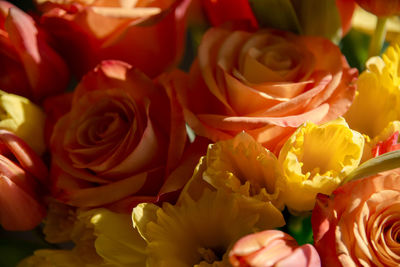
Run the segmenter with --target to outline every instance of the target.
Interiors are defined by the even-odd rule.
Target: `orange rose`
[[[36,25],[33,19],[21,10],[13,5],[5,1],[0,1],[0,89],[8,92],[26,97],[37,101],[46,96],[56,94],[64,90],[68,82],[69,74],[66,66],[60,57],[48,44],[44,34]]]
[[[309,267],[317,267],[321,266],[319,255],[313,246],[309,244],[299,246],[294,238],[284,232],[276,230],[267,230],[246,236],[237,241],[229,253],[230,263],[236,267],[272,267],[276,266],[282,267],[286,266]]]
[[[245,21],[253,27],[258,29],[258,23],[248,0],[238,0],[234,1],[226,0],[201,0],[208,17],[212,25],[217,26],[229,21]]]
[[[52,0],[35,0],[44,13],[41,19],[43,27],[54,37],[57,47],[68,62],[75,74],[81,76],[94,67],[102,60],[115,59],[125,61],[134,66],[139,68],[149,76],[154,77],[172,65],[178,62],[183,50],[185,35],[185,16],[190,0],[156,0],[152,1],[138,0],[134,1],[100,0],[87,1],[73,0],[56,1]]]
[[[54,196],[70,205],[81,207],[107,206],[129,212],[136,202],[153,202],[158,200],[161,186],[167,182],[166,178],[178,164],[185,148],[186,132],[185,125],[177,104],[170,105],[170,101],[164,89],[154,83],[143,74],[126,63],[118,61],[104,61],[85,76],[74,91],[70,111],[58,120],[54,128],[50,142],[53,163],[51,176]],[[189,165],[189,178],[197,157],[193,162],[193,166]]]
[[[357,76],[357,70],[350,68],[337,46],[328,40],[316,37],[299,36],[286,32],[270,30],[256,32],[232,31],[220,28],[212,28],[204,36],[199,48],[198,57],[192,66],[189,75],[179,72],[172,73],[171,76],[180,101],[184,108],[185,119],[197,134],[208,138],[214,141],[231,138],[244,130],[265,146],[272,150],[294,131],[298,126],[307,121],[319,123],[334,119],[347,111],[353,100],[355,93],[354,80]]]
[[[40,193],[43,193],[45,184],[47,184],[48,172],[46,167],[40,158],[24,141],[14,134],[5,130],[0,130],[0,224],[4,229],[16,231],[31,230],[39,224],[46,214],[46,210],[40,198]]]
[[[331,197],[319,195],[312,216],[312,222],[315,246],[320,254],[323,266],[400,266],[400,244],[398,236],[400,235],[400,186],[399,182],[400,176],[399,168],[367,178],[348,183],[336,190]]]

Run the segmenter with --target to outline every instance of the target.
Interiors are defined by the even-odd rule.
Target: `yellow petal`
[[[44,134],[45,114],[40,108],[25,98],[17,95],[6,93],[0,90],[0,129],[5,129],[15,133],[18,136],[24,140],[34,151],[40,155],[43,154],[46,149],[44,139]]]
[[[274,154],[265,148],[252,137],[246,133],[242,132],[232,139],[218,142],[209,146],[206,158],[207,162],[207,168],[203,173],[203,179],[216,188],[222,188],[264,201],[272,201],[278,208],[284,208],[278,200],[280,188],[278,176],[278,162]]]
[[[400,120],[400,78],[399,74],[400,54],[400,47],[396,44],[387,49],[382,58],[378,57],[373,57],[368,60],[367,65],[367,69],[360,76],[357,82],[357,94],[353,103],[348,112],[344,116],[351,128],[368,136],[372,139],[382,132],[391,121]]]
[[[36,250],[34,255],[27,258],[20,262],[16,267],[86,267],[91,266],[86,264],[78,257],[80,256],[72,251],[64,250]],[[93,266],[95,265],[90,265]]]
[[[95,247],[98,254],[103,258],[105,262],[117,266],[133,266],[140,267],[145,266],[145,252],[146,244],[144,240],[140,235],[137,230],[133,228],[131,219],[128,214],[123,214],[115,213],[105,209],[99,209],[82,214],[81,216],[86,216],[90,215],[90,222],[94,228],[94,233],[97,237],[95,241]]]
[[[283,218],[280,212],[272,206],[269,216],[257,212],[261,202],[248,198],[246,202],[241,195],[227,192],[223,190],[213,191],[205,189],[199,199],[194,200],[186,193],[176,206],[166,203],[161,208],[151,204],[142,204],[133,209],[133,220],[135,227],[140,228],[140,232],[146,232],[142,235],[147,236],[149,258],[147,262],[148,266],[229,266],[227,260],[226,253],[231,245],[240,237],[254,230],[261,217],[268,218],[272,228],[282,224]],[[280,218],[280,224],[276,223]]]
[[[359,133],[350,129],[342,118],[319,126],[311,123],[307,123],[297,129],[295,133],[290,137],[283,147],[279,155],[279,161],[281,165],[285,186],[282,193],[282,197],[288,208],[293,212],[298,212],[309,211],[314,207],[316,195],[319,193],[329,194],[339,185],[346,175],[358,166],[362,155],[364,144],[364,137]]]

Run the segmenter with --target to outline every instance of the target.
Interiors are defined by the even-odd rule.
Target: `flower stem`
[[[386,27],[387,17],[378,17],[377,20],[376,27],[374,33],[370,42],[369,51],[369,57],[376,56],[380,54],[382,47],[386,34]]]

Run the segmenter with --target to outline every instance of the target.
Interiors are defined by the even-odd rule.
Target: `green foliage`
[[[301,33],[301,27],[299,23],[298,19],[292,4],[290,0],[248,0],[256,17],[261,27],[268,27],[291,31],[297,33]]]
[[[343,180],[342,185],[348,182],[377,174],[377,173],[393,169],[400,167],[400,150],[395,150],[397,151],[392,151],[371,159],[365,162],[353,171]]]
[[[340,16],[335,0],[292,0],[293,5],[295,8],[300,24],[302,28],[302,33],[306,35],[314,35],[326,37],[336,43],[338,43],[342,35],[341,23]]]
[[[357,68],[361,73],[365,67],[365,63],[368,57],[368,48],[370,40],[370,36],[368,35],[352,29],[341,41],[340,45],[342,53],[344,54],[350,66]]]

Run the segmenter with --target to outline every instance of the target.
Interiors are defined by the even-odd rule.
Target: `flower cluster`
[[[0,224],[9,237],[13,231],[39,230],[45,242],[13,263],[20,267],[49,266],[166,267],[367,266],[398,266],[400,262],[400,199],[399,172],[400,92],[400,43],[393,42],[382,55],[369,57],[362,72],[351,66],[337,43],[349,30],[356,3],[352,0],[291,1],[209,0],[34,0],[35,9],[27,13],[7,1],[0,1]],[[393,8],[389,10],[377,1],[359,1],[361,6],[381,17],[398,13],[398,1],[388,1]]]

